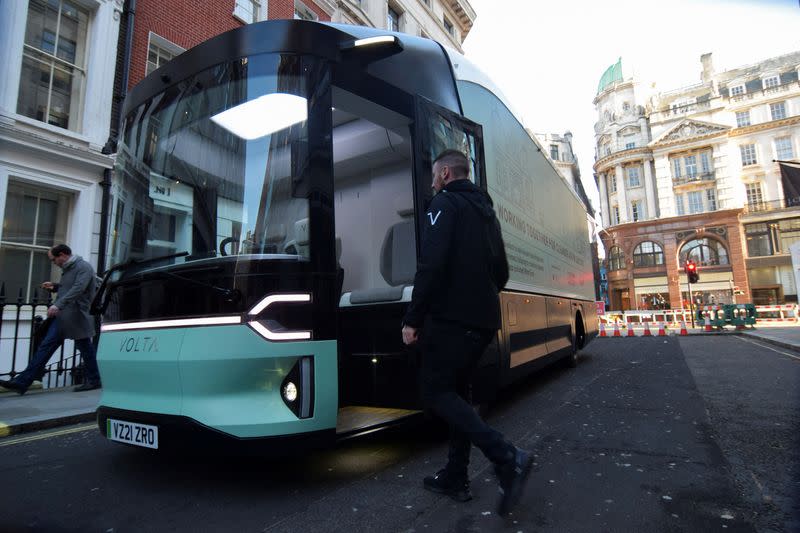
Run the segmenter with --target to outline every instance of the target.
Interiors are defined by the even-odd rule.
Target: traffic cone
[[[658,337],[659,336],[666,336],[665,326],[663,321],[659,323]]]
[[[643,336],[652,336],[649,326],[649,321],[645,321],[644,324],[644,329]]]
[[[683,336],[688,336],[688,332],[686,327],[686,323],[685,320],[682,320],[681,322],[681,326],[680,335]]]
[[[706,316],[705,319],[705,326],[704,331],[707,332],[712,332],[713,330],[712,331],[711,321],[709,316]]]
[[[633,324],[631,323],[627,325],[627,337],[634,337],[636,336],[634,331]]]
[[[614,324],[614,329],[613,336],[616,337],[621,337],[621,335],[619,327],[619,324],[616,320]]]
[[[607,337],[607,335],[604,322],[600,322],[600,331],[599,336],[602,337]]]

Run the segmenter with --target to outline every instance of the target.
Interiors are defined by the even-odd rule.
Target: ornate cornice
[[[635,160],[644,159],[648,160],[652,159],[652,151],[647,147],[641,147],[615,152],[598,160],[593,166],[594,172],[599,172],[608,168],[615,166],[618,164],[629,162]]]
[[[793,125],[800,124],[800,115],[796,116],[790,117],[784,119],[772,121],[739,128],[731,129],[728,134],[729,137],[735,137],[745,135],[770,129]]]

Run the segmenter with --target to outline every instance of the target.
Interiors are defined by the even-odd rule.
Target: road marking
[[[90,423],[75,427],[36,435],[13,438],[0,440],[0,447],[2,447],[34,441],[69,434],[86,431],[97,428],[96,423]]]
[[[754,344],[760,347],[765,348],[770,350],[787,356],[791,358],[796,360],[800,360],[800,357],[791,354],[760,343],[749,339],[746,339],[741,336],[734,336],[738,339],[749,343]]]

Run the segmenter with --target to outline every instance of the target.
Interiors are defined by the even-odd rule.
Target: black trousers
[[[450,442],[447,471],[456,476],[467,476],[471,445],[475,445],[491,461],[496,464],[503,463],[514,457],[515,448],[498,432],[485,423],[467,400],[468,387],[473,373],[481,356],[496,333],[496,330],[472,329],[458,324],[431,320],[427,320],[422,333],[422,373],[421,377],[422,399],[425,407],[444,420],[450,428]]]

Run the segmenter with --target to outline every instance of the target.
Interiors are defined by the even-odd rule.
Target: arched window
[[[609,267],[609,271],[620,270],[625,268],[624,255],[622,249],[617,246],[613,246],[610,251],[608,261]]]
[[[687,260],[692,259],[698,266],[725,265],[729,265],[728,253],[723,244],[716,240],[704,238],[689,241],[682,246],[680,253],[680,266],[685,265]]]
[[[664,256],[662,247],[657,243],[649,241],[645,241],[636,246],[633,253],[634,267],[646,267],[662,265],[664,264]]]

